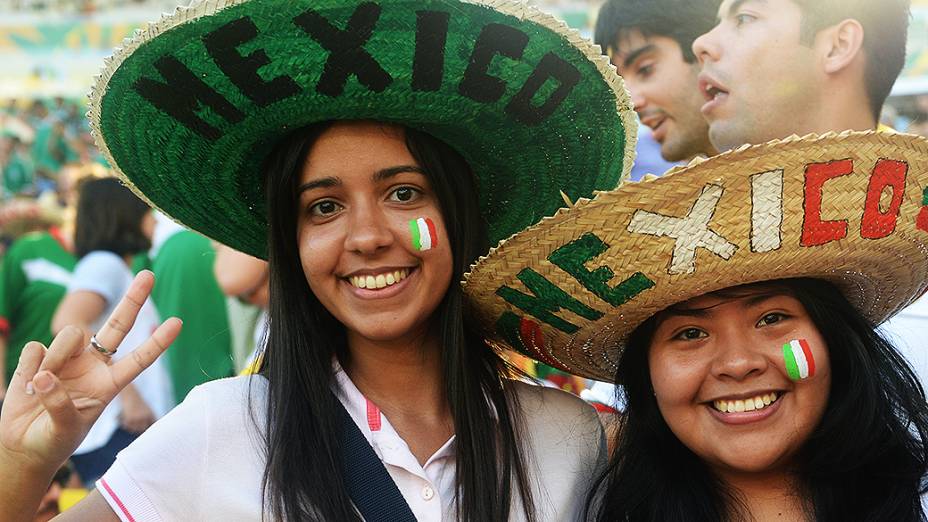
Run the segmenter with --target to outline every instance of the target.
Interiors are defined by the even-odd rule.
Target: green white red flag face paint
[[[798,381],[812,377],[815,373],[815,364],[813,356],[807,340],[802,339],[793,340],[783,345],[782,349],[787,373],[790,379]]]
[[[430,250],[438,245],[438,240],[437,231],[434,222],[429,218],[424,218],[420,217],[409,222],[409,226],[412,239],[413,248],[418,251]]]

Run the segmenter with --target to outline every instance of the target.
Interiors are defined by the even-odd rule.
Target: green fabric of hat
[[[505,238],[563,207],[562,191],[571,201],[618,185],[630,170],[635,140],[634,116],[621,80],[597,48],[551,17],[516,1],[384,0],[373,2],[345,0],[218,0],[185,7],[140,31],[110,58],[92,90],[90,116],[98,146],[130,186],[147,201],[181,223],[244,252],[264,258],[266,251],[266,216],[260,165],[274,143],[290,131],[313,122],[342,119],[367,119],[398,123],[428,132],[457,149],[471,165],[478,179],[482,209],[494,242]]]

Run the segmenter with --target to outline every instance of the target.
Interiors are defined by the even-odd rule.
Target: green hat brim
[[[563,207],[562,192],[573,200],[616,187],[631,169],[636,133],[634,114],[622,82],[600,50],[556,19],[520,3],[502,1],[421,0],[368,2],[323,0],[219,0],[185,7],[137,32],[106,64],[91,93],[91,123],[97,143],[110,163],[135,192],[176,221],[243,252],[266,257],[266,211],[260,164],[273,145],[290,131],[318,121],[366,119],[400,124],[432,134],[461,152],[477,176],[481,209],[494,244]]]

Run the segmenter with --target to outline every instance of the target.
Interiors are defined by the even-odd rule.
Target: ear
[[[847,19],[819,32],[816,38],[816,48],[821,51],[823,69],[828,74],[834,74],[842,71],[860,57],[862,57],[863,48],[864,30],[861,24],[856,19]]]

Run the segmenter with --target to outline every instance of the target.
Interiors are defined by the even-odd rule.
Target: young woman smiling
[[[544,348],[536,355],[601,380],[611,373],[624,390],[626,407],[619,426],[614,459],[591,496],[590,518],[605,521],[834,520],[923,521],[920,497],[928,464],[928,410],[924,390],[902,356],[875,331],[875,326],[924,293],[928,279],[928,211],[922,195],[928,183],[928,139],[903,135],[884,137],[868,132],[784,140],[721,155],[659,178],[601,194],[513,237],[474,267],[465,287],[491,321],[500,315],[529,313],[502,300],[496,289],[515,285],[509,266],[531,269],[602,316],[560,337],[538,316]],[[521,250],[544,237],[551,245],[526,259]],[[607,310],[594,298],[612,298],[620,289],[625,300]],[[605,246],[582,251],[577,238],[592,237]],[[557,271],[532,260],[546,258]]]
[[[619,369],[628,404],[614,462],[602,485],[603,505],[598,517],[609,521],[624,513],[634,519],[687,520],[883,520],[922,520],[921,481],[928,465],[928,409],[922,387],[906,362],[832,284],[816,279],[791,279],[731,288],[687,300],[653,316],[631,334]],[[802,382],[789,379],[781,347],[792,339],[805,339],[812,350],[815,374]],[[621,501],[628,498],[640,499],[635,504]]]
[[[407,2],[245,0],[195,4],[150,27],[118,53],[95,87],[91,118],[101,146],[130,186],[171,217],[240,251],[268,259],[270,274],[269,337],[257,376],[207,382],[118,456],[88,499],[62,517],[75,520],[507,520],[577,520],[604,453],[601,427],[593,410],[574,396],[516,381],[497,352],[474,330],[459,283],[470,264],[494,242],[555,211],[563,201],[615,186],[631,167],[622,151],[634,148],[632,117],[621,82],[598,51],[554,20],[519,3],[438,0],[412,10]],[[130,359],[109,360],[154,281],[144,272],[88,347],[77,329],[65,328],[46,351],[37,342],[27,346],[0,416],[0,469],[17,476],[0,487],[0,520],[24,520],[44,485],[114,394],[162,352],[181,328],[178,319],[168,319]]]

